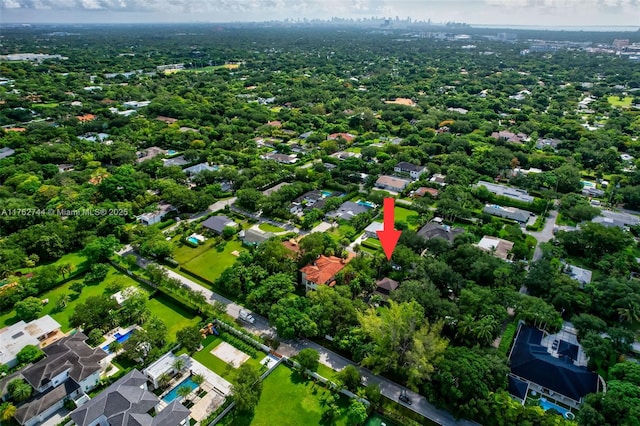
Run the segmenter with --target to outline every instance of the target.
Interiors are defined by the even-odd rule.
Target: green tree
[[[200,387],[205,381],[205,377],[201,374],[195,374],[191,376],[192,381],[198,386],[196,390],[196,393],[200,388]]]
[[[4,402],[0,404],[0,419],[3,421],[7,421],[7,422],[13,418],[17,411],[16,407],[13,403],[9,402]]]
[[[416,389],[419,384],[429,379],[434,370],[434,365],[440,359],[448,344],[447,340],[441,337],[442,323],[429,324],[425,319],[424,312],[421,306],[414,301],[400,304],[390,300],[389,306],[376,309],[371,308],[365,313],[358,316],[363,331],[374,343],[373,349],[369,352],[363,361],[363,365],[372,367],[374,373],[379,374],[384,371],[390,371],[405,376],[410,387]]]
[[[56,300],[55,305],[56,312],[57,311],[61,311],[65,309],[70,301],[70,296],[66,293],[61,293]]]
[[[278,273],[270,276],[261,282],[247,297],[247,304],[256,310],[261,313],[268,313],[272,306],[277,302],[291,293],[295,290],[294,282],[291,275],[282,273]]]
[[[185,400],[191,394],[193,390],[188,386],[180,386],[177,391],[177,395],[183,400]]]
[[[307,370],[314,372],[316,371],[319,365],[319,354],[316,350],[309,348],[305,348],[300,351],[294,358],[300,365],[300,367],[303,372]]]
[[[88,334],[88,336],[87,343],[92,346],[96,346],[102,342],[103,340],[103,332],[99,329],[95,328],[97,329],[92,329]]]
[[[368,417],[367,408],[363,403],[353,399],[347,411],[347,418],[350,425],[358,426],[363,425],[367,418]]]
[[[181,373],[186,368],[186,364],[184,358],[180,357],[177,357],[174,361],[172,365],[173,370],[177,372],[177,373]]]
[[[357,390],[361,383],[361,375],[359,369],[352,365],[348,365],[339,372],[337,376],[338,378],[346,388],[354,392]]]
[[[92,263],[107,263],[119,245],[119,241],[113,236],[111,235],[106,237],[99,237],[88,243],[85,248],[85,253],[89,262]]]
[[[115,340],[111,342],[108,347],[110,353],[115,354],[117,355],[123,348],[123,344],[120,342],[116,340]]]
[[[188,353],[192,353],[196,351],[201,345],[202,337],[200,330],[197,326],[193,325],[194,326],[188,326],[177,331],[176,336],[177,341]]]
[[[18,318],[24,321],[30,321],[39,317],[42,309],[42,303],[40,299],[35,297],[28,297],[23,300],[16,303],[15,306],[15,310]]]
[[[43,351],[34,345],[27,345],[21,349],[16,356],[17,359],[20,364],[25,364],[35,362],[44,357],[45,355]]]
[[[21,379],[14,379],[7,384],[7,390],[12,399],[17,402],[21,402],[27,400],[31,396],[33,389],[25,380]]]
[[[235,383],[232,387],[232,397],[238,410],[242,412],[249,412],[253,410],[259,401],[262,390],[262,383],[260,380],[260,374],[258,368],[251,364],[245,363],[240,366],[237,370]]]

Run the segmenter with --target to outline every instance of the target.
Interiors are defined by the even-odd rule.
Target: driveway
[[[319,351],[321,363],[335,370],[340,370],[351,364],[360,370],[364,381],[369,384],[374,383],[379,384],[381,393],[390,399],[397,401],[401,391],[405,390],[413,402],[412,405],[406,407],[441,425],[448,426],[462,425],[467,426],[478,426],[477,423],[465,420],[457,420],[449,412],[437,408],[422,396],[390,380],[374,374],[370,371],[360,367],[355,363],[340,355],[327,349],[320,345],[307,339],[302,338],[297,340],[281,342],[278,352],[289,357],[293,356],[306,347]],[[227,313],[241,323],[244,328],[256,335],[266,334],[277,337],[276,329],[272,328],[266,318],[245,308],[222,296],[165,267],[161,266],[167,273],[169,277],[176,278],[183,284],[196,291],[201,291],[212,305],[216,300],[225,304]],[[238,319],[240,309],[250,312],[256,320],[254,324],[250,324]],[[138,255],[138,264],[142,267],[146,267],[150,262]]]
[[[556,223],[558,212],[557,210],[550,210],[549,215],[542,230],[538,232],[524,231],[528,234],[532,236],[537,239],[537,243],[532,260],[534,262],[542,258],[543,252],[542,254],[541,244],[548,242],[553,239],[554,235],[553,233],[554,227]]]
[[[217,201],[208,207],[207,210],[194,214],[184,221],[188,223],[195,221],[213,212],[224,209],[225,207],[230,206],[236,201],[237,197],[233,197],[226,199]],[[181,221],[163,230],[165,234],[173,230],[179,226],[182,221]]]

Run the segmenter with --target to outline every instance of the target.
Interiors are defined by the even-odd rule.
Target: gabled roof
[[[50,382],[51,379],[66,370],[69,370],[69,377],[79,383],[94,373],[102,369],[100,361],[107,357],[107,353],[99,347],[95,348],[89,347],[84,341],[88,338],[82,332],[78,332],[73,335],[68,336],[44,348],[46,357],[24,370],[22,374],[27,382],[37,389]]]
[[[60,401],[66,398],[81,387],[73,380],[67,380],[54,388],[50,388],[46,391],[39,394],[18,408],[14,417],[21,424],[23,424],[35,417],[43,413]]]
[[[408,180],[386,175],[381,175],[377,180],[375,184],[377,186],[382,186],[399,189],[404,189],[412,182]]]
[[[402,161],[397,164],[394,168],[396,168],[402,171],[411,172],[420,172],[424,170],[426,168],[423,166],[417,165],[407,162]]]
[[[71,419],[79,426],[86,426],[93,423],[103,415],[110,426],[175,426],[189,416],[189,411],[175,400],[154,417],[146,414],[160,402],[157,396],[147,390],[145,386],[147,379],[142,373],[134,369],[82,406],[71,413]]]
[[[248,229],[242,238],[244,243],[251,244],[259,244],[265,241],[274,236],[274,234],[270,232],[264,232],[254,229]]]
[[[549,353],[547,348],[541,345],[543,332],[533,327],[521,326],[514,344],[510,357],[511,370],[512,374],[565,396],[575,401],[580,401],[586,394],[598,392],[598,376],[584,367],[576,366],[569,357],[563,356],[556,358]],[[567,350],[571,350],[567,345]]]
[[[337,217],[344,220],[351,220],[355,216],[359,214],[364,213],[370,210],[369,206],[363,204],[359,204],[351,201],[345,201],[336,211],[328,213],[327,216],[333,217]]]
[[[201,223],[203,227],[214,231],[220,233],[224,230],[224,228],[228,226],[232,227],[236,227],[238,225],[226,216],[222,215],[218,216],[211,216]]]
[[[447,225],[439,224],[441,223],[430,222],[424,226],[418,231],[418,235],[419,235],[428,240],[435,238],[439,238],[444,239],[451,243],[452,243],[457,235],[464,233],[464,228],[453,228]]]
[[[327,284],[334,279],[336,274],[342,270],[352,258],[343,259],[335,256],[327,256],[321,255],[312,263],[300,269],[300,272],[306,275],[306,280],[313,283],[322,285],[323,284]]]

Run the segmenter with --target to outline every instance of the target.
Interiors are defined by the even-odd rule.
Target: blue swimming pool
[[[167,404],[178,398],[178,390],[182,387],[188,387],[191,391],[199,386],[194,382],[191,377],[189,377],[182,381],[169,392],[162,398]]]
[[[541,398],[539,402],[541,407],[546,411],[552,409],[553,409],[560,413],[564,418],[568,419],[572,419],[574,418],[574,414],[568,410],[562,407],[550,402],[544,398]]]
[[[135,330],[136,329],[133,329],[124,334],[116,333],[114,335],[115,340],[122,344],[123,343],[129,339],[131,335]],[[101,348],[105,351],[105,352],[110,353],[109,349],[109,345],[106,345]]]
[[[187,240],[189,242],[197,245],[198,243],[199,245],[199,240],[194,237],[188,237]]]
[[[169,155],[173,155],[177,153],[177,151],[173,150],[171,150],[171,149],[167,151],[168,156]]]
[[[328,191],[321,191],[322,196],[325,197],[330,197],[333,193],[334,192]]]

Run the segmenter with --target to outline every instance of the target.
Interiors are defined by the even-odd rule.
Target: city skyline
[[[322,0],[173,0],[169,1],[157,0],[0,0],[0,15],[3,23],[114,23],[193,22],[254,22],[289,19],[329,19],[333,17],[348,19],[370,18],[371,16],[420,20],[438,22],[464,22],[473,25],[563,27],[640,27],[640,0],[454,0],[450,1],[418,0]]]

